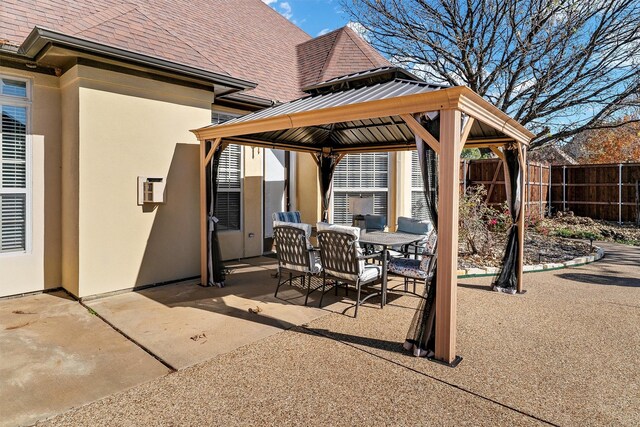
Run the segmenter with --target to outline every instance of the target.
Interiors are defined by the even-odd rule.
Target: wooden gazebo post
[[[456,348],[456,321],[457,287],[458,223],[459,191],[459,159],[461,151],[461,114],[460,110],[440,110],[440,155],[438,171],[439,188],[438,203],[438,264],[436,304],[436,329],[435,358],[449,364],[454,361]]]

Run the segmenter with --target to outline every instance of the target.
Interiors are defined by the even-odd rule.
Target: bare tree
[[[423,75],[427,80],[453,85],[467,85],[536,133],[532,146],[540,146],[551,141],[561,140],[587,129],[623,124],[619,119],[631,108],[638,106],[640,89],[640,0],[343,0],[343,4],[354,22],[359,23],[372,44],[398,64]]]

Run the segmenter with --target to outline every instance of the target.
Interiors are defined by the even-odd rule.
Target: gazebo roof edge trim
[[[192,130],[199,140],[235,137],[285,129],[324,125],[340,122],[368,119],[451,109],[458,109],[500,131],[526,146],[535,135],[497,108],[467,87],[459,86],[427,92],[367,101],[288,114],[241,122],[208,126]],[[297,144],[282,144],[292,146]]]

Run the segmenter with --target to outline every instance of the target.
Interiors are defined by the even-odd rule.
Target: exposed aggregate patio
[[[374,303],[365,305],[357,319],[334,312],[285,331],[270,334],[251,344],[70,411],[46,421],[43,425],[308,425],[526,425],[545,424],[568,425],[640,425],[640,377],[638,349],[640,345],[640,249],[616,244],[604,244],[607,255],[599,262],[575,268],[526,274],[526,295],[509,296],[487,291],[491,278],[460,278],[458,297],[458,353],[465,359],[454,369],[408,355],[400,348],[417,299],[411,296],[394,296],[382,311]],[[272,289],[275,279],[267,285]]]

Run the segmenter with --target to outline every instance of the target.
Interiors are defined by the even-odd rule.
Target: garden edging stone
[[[523,265],[523,272],[527,273],[545,271],[561,269],[569,267],[575,267],[591,263],[602,259],[605,253],[604,249],[600,247],[594,246],[595,251],[594,255],[578,257],[561,263],[550,263],[530,265]],[[485,268],[480,268],[458,269],[457,274],[457,278],[465,278],[489,276],[493,276],[498,273],[499,269],[495,267],[487,267]]]

